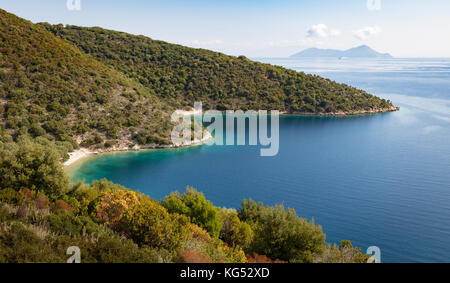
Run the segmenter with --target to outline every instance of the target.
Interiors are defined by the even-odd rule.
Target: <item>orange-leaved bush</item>
[[[131,191],[127,190],[113,190],[115,191],[102,192],[101,200],[97,207],[96,212],[97,218],[106,225],[110,227],[113,227],[117,225],[121,219],[124,213],[131,207],[138,204],[138,199],[135,193]]]

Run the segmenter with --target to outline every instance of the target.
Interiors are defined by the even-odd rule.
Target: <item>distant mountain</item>
[[[310,48],[298,53],[291,56],[290,58],[341,58],[345,57],[350,58],[392,58],[392,56],[388,53],[383,54],[376,51],[365,45],[357,47],[343,51],[340,50],[326,49]]]

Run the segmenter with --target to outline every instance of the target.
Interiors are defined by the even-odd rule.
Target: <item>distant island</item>
[[[385,59],[394,58],[388,53],[380,53],[374,50],[367,45],[363,45],[357,47],[342,51],[340,50],[328,49],[310,48],[302,51],[289,57],[291,58],[380,58]]]

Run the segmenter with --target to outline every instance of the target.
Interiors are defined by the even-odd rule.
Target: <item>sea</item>
[[[340,83],[345,83],[391,101],[401,108],[399,112],[343,117],[289,116],[280,118],[279,154],[271,157],[261,157],[259,146],[199,146],[181,149],[155,150],[99,155],[77,164],[68,172],[72,182],[83,181],[87,183],[104,178],[160,200],[173,191],[183,192],[187,186],[195,187],[217,206],[239,209],[242,200],[250,198],[268,205],[282,204],[296,210],[297,214],[322,226],[328,242],[338,244],[342,240],[350,240],[364,252],[371,246],[380,247],[382,262],[450,262],[450,59],[442,58],[352,59],[269,59],[255,58],[255,60],[325,77]]]

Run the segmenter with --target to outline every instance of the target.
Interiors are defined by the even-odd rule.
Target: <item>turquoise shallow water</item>
[[[341,118],[325,117],[285,117],[280,120],[280,151],[276,157],[259,157],[259,148],[248,146],[203,146],[183,149],[102,155],[79,165],[71,173],[72,181],[83,180],[90,181],[105,178],[159,199],[175,190],[182,190],[189,185],[203,192],[216,206],[239,207],[242,198],[251,198],[269,204],[282,203],[297,210],[300,216],[311,218],[323,226],[328,242],[337,242],[343,239],[349,239],[364,250],[373,245],[380,247],[383,262],[450,262],[450,59],[407,59],[376,61],[330,61],[267,59],[263,61],[321,75],[340,82],[345,82],[391,100],[403,108],[399,112],[376,115]]]

